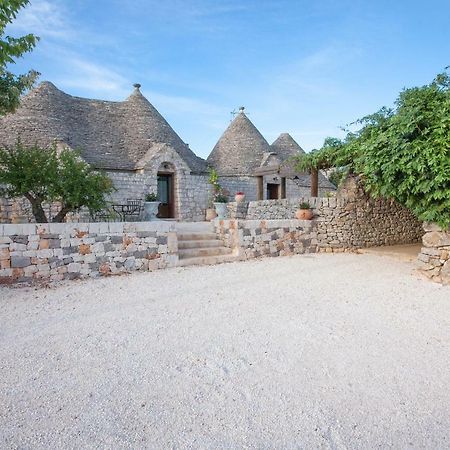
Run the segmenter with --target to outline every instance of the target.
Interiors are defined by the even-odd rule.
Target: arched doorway
[[[172,163],[165,162],[161,164],[157,173],[157,193],[160,203],[159,207],[158,218],[164,219],[171,218],[175,218],[175,168]]]

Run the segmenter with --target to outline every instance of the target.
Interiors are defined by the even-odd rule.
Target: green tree
[[[376,113],[363,118],[356,122],[361,128],[356,132],[349,132],[343,140],[328,138],[318,152],[302,157],[297,164],[299,169],[336,167],[345,169],[360,176],[367,191],[377,197],[393,198],[410,209],[421,220],[436,222],[446,228],[450,223],[450,79],[447,73],[441,73],[428,85],[403,90],[396,101],[394,109],[383,108]]]
[[[35,46],[39,38],[31,34],[16,38],[9,36],[5,36],[5,30],[7,25],[13,22],[16,17],[19,10],[29,4],[29,0],[1,0],[0,3],[0,115],[12,112],[18,107],[20,101],[20,97],[27,89],[31,88],[39,74],[33,70],[21,75],[16,75],[7,70],[8,64],[12,64],[25,53],[31,51]]]
[[[67,214],[78,210],[84,206],[92,213],[107,207],[105,196],[114,190],[112,183],[107,175],[93,170],[86,162],[82,160],[77,152],[69,149],[58,151],[55,144],[50,148],[42,148],[38,146],[26,147],[19,142],[14,149],[0,149],[0,185],[4,186],[0,190],[0,195],[5,195],[13,198],[22,196],[29,200],[36,222],[41,223],[49,222],[42,205],[46,203],[60,202],[61,208],[52,221],[57,222],[63,222]]]

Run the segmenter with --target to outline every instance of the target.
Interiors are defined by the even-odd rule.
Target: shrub
[[[214,196],[214,202],[217,203],[227,203],[228,201],[228,196],[224,194],[220,193]]]
[[[36,146],[27,147],[18,142],[14,149],[0,149],[0,194],[14,198],[22,196],[29,200],[35,220],[39,223],[49,222],[43,208],[43,203],[61,202],[61,208],[52,221],[57,222],[63,222],[68,213],[77,211],[83,207],[88,208],[91,214],[106,208],[107,204],[105,196],[114,190],[112,182],[107,175],[92,169],[89,164],[81,159],[78,152],[66,148],[58,152],[55,144],[49,148],[43,148]]]
[[[301,202],[299,206],[300,209],[311,209],[311,207],[309,203],[310,202],[305,201],[303,202]]]
[[[355,132],[349,132],[343,140],[327,138],[321,150],[302,157],[298,160],[297,168],[302,169],[338,167],[360,176],[366,190],[376,197],[392,198],[412,211],[420,220],[434,222],[445,228],[450,225],[450,79],[447,73],[441,73],[429,85],[402,90],[396,101],[394,109],[383,108],[374,114],[365,117],[354,123],[362,128]]]
[[[157,194],[153,193],[149,193],[145,195],[145,201],[148,202],[154,202],[158,201],[158,197]]]

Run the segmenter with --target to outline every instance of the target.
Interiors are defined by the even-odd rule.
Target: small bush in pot
[[[145,202],[158,202],[158,198],[156,194],[154,193],[147,193],[145,197]]]
[[[218,193],[214,196],[214,206],[217,214],[217,218],[221,219],[225,218],[227,211],[228,196],[226,195],[222,192]]]
[[[297,219],[302,220],[311,220],[313,217],[313,212],[309,203],[310,202],[301,202],[298,209],[295,214]]]
[[[148,193],[145,195],[144,210],[144,220],[148,221],[155,220],[158,213],[158,209],[160,203],[156,194],[154,193]]]

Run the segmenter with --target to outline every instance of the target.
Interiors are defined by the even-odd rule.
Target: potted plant
[[[238,203],[240,203],[244,201],[245,197],[245,193],[243,192],[236,192],[235,197],[235,201]]]
[[[301,202],[298,209],[295,214],[296,218],[300,220],[311,220],[313,217],[313,212],[309,203],[310,202]]]
[[[156,194],[154,193],[149,193],[145,195],[144,208],[144,220],[148,221],[155,220],[158,212],[158,208],[160,203]]]
[[[217,214],[217,218],[221,219],[225,218],[225,217],[227,213],[227,206],[228,198],[225,194],[221,193],[219,193],[214,196],[214,206]]]
[[[209,206],[206,210],[206,221],[211,221],[217,217],[217,215],[216,211],[212,202],[210,199]]]
[[[216,217],[221,218],[225,218],[227,210],[226,203],[228,202],[228,198],[226,194],[219,183],[219,176],[217,171],[213,168],[211,168],[209,173],[209,177],[208,181],[212,188],[211,202],[214,206],[215,209],[211,211],[211,209],[207,209],[206,214],[206,219],[211,220]]]

